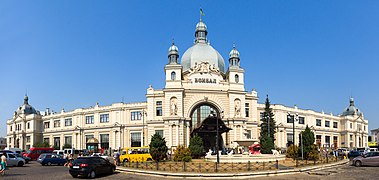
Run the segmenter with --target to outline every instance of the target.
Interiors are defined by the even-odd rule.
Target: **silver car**
[[[364,166],[362,165],[373,166],[379,166],[379,152],[369,152],[361,156],[359,156],[353,159],[353,165],[355,165],[357,167]]]
[[[6,153],[7,159],[7,165],[10,166],[23,166],[25,164],[25,160],[23,158],[19,157],[18,158],[15,154],[11,153]]]

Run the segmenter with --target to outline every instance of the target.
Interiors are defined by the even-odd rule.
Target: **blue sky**
[[[199,6],[203,8],[205,15],[204,20],[208,27],[208,37],[212,45],[227,60],[234,41],[241,55],[241,65],[245,70],[245,90],[257,89],[261,103],[267,93],[272,103],[290,106],[296,104],[301,108],[338,114],[347,106],[351,95],[355,98],[356,104],[364,113],[369,122],[369,129],[379,128],[377,109],[379,86],[378,82],[379,72],[379,1],[319,0],[231,1],[86,1],[0,1],[0,136],[6,136],[6,121],[23,102],[23,96],[27,90],[29,97],[29,103],[39,110],[43,110],[47,107],[57,111],[93,106],[98,101],[102,106],[122,101],[123,96],[125,102],[145,101],[145,94],[149,84],[156,88],[164,88],[164,66],[167,62],[167,51],[173,37],[181,55],[193,44],[195,26],[199,19]]]

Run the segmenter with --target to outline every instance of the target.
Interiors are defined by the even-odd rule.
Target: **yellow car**
[[[120,157],[120,162],[124,162],[122,163],[129,162],[142,162],[151,161],[153,160],[152,157],[149,152],[149,147],[132,147],[128,148],[123,148]]]

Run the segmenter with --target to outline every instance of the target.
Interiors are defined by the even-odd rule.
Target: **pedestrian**
[[[114,156],[115,161],[115,165],[119,165],[120,163],[120,155],[119,151],[115,151]]]
[[[6,155],[6,154],[4,151],[1,157],[1,164],[0,162],[1,165],[0,172],[2,176],[4,176],[7,164]]]

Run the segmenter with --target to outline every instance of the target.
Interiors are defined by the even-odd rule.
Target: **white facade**
[[[233,143],[244,141],[250,142],[259,141],[259,134],[260,114],[264,109],[264,104],[258,104],[258,96],[255,90],[249,92],[245,90],[244,69],[240,67],[239,53],[234,46],[229,56],[229,68],[224,69],[225,62],[219,53],[211,46],[206,37],[207,33],[206,25],[200,21],[196,27],[196,37],[195,44],[184,53],[181,63],[178,63],[179,55],[178,49],[174,44],[169,48],[168,63],[165,67],[166,83],[164,89],[155,89],[151,86],[147,89],[146,102],[136,103],[116,103],[109,106],[102,106],[98,104],[90,108],[82,108],[67,112],[51,113],[47,111],[42,115],[28,104],[28,97],[26,96],[23,104],[7,122],[7,138],[9,147],[19,147],[23,149],[27,149],[37,142],[46,141],[61,148],[65,144],[69,144],[73,147],[79,149],[86,149],[86,140],[93,137],[99,140],[101,147],[115,149],[132,146],[144,146],[149,144],[151,136],[156,133],[162,134],[165,138],[170,149],[182,145],[188,146],[193,129],[197,128],[208,115],[212,113],[221,118],[225,125],[233,130],[221,135],[225,147],[232,147]],[[317,142],[320,146],[331,147],[356,147],[367,146],[368,128],[368,122],[354,105],[354,101],[351,99],[350,105],[342,115],[336,116],[318,112],[280,105],[272,105],[277,127],[276,139],[275,143],[279,147],[286,147],[293,133],[293,123],[287,121],[287,113],[298,114],[301,121],[295,122],[295,142],[300,131],[304,130],[307,124],[315,133]]]

